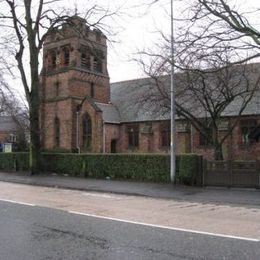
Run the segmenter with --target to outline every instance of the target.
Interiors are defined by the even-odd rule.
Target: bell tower
[[[66,150],[70,151],[76,149],[78,135],[77,126],[78,128],[76,115],[78,107],[87,99],[94,104],[95,102],[106,103],[110,102],[110,96],[109,77],[107,69],[107,53],[106,36],[98,29],[90,29],[83,18],[76,15],[71,17],[59,28],[55,28],[46,38],[43,48],[43,67],[41,75],[42,86],[41,91],[41,135],[42,145],[44,149],[49,149]],[[93,151],[99,151],[99,148],[92,145]],[[91,118],[93,125],[96,120],[95,118]]]

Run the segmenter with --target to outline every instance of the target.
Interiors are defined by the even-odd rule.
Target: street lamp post
[[[176,112],[175,101],[175,92],[174,71],[174,39],[173,18],[173,0],[171,0],[171,86],[170,90],[171,102],[171,141],[170,146],[171,150],[170,159],[170,179],[172,183],[174,183],[176,174],[176,131],[175,116]]]

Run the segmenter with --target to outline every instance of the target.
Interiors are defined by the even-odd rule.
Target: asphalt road
[[[75,214],[60,210],[35,206],[23,205],[8,202],[0,201],[0,260],[10,260],[67,259],[104,259],[108,260],[141,259],[230,259],[259,259],[260,251],[260,245],[259,241],[251,241],[206,235],[135,224]]]

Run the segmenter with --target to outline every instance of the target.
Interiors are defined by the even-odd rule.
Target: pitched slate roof
[[[111,100],[113,104],[117,107],[121,118],[121,122],[132,122],[145,121],[164,120],[169,119],[169,115],[168,111],[163,108],[158,104],[152,103],[154,102],[150,100],[145,98],[144,94],[150,90],[152,82],[149,78],[140,79],[120,82],[114,83],[110,85],[111,89]],[[158,105],[158,109],[154,108]]]
[[[106,123],[112,123],[117,124],[121,122],[121,118],[118,109],[115,105],[111,104],[107,104],[103,103],[95,102],[96,106],[102,111],[103,119]]]
[[[17,126],[15,122],[11,116],[0,116],[0,132],[4,132],[15,131],[17,130]]]
[[[259,91],[255,93],[251,100],[246,107],[242,114],[243,115],[260,115],[260,91]],[[226,109],[222,114],[222,116],[233,116],[237,115],[237,113],[241,105],[242,102],[243,101],[238,99],[234,101],[236,102],[232,102]]]
[[[110,85],[111,93],[111,102],[119,111],[120,116],[117,121],[126,122],[150,121],[163,120],[170,120],[170,114],[169,110],[165,104],[165,100],[161,99],[150,99],[148,93],[152,93],[156,87],[153,80],[150,77],[113,83]],[[242,115],[260,115],[260,91],[257,91],[254,96],[248,104]],[[190,109],[197,117],[205,117],[205,110],[198,104],[196,105],[192,99],[192,95],[189,95],[188,98],[178,99],[178,102],[182,102],[186,108]],[[240,108],[242,100],[237,98],[222,112],[222,116],[236,116]],[[247,65],[248,81],[252,80],[260,74],[260,63],[252,64]],[[183,87],[182,82],[182,73],[175,73],[175,80],[177,88],[177,91]],[[162,80],[164,81],[166,88],[166,93],[170,91],[170,76],[164,76]]]

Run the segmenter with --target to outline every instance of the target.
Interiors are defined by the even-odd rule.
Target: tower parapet
[[[92,29],[86,24],[86,20],[78,16],[72,16],[60,27],[52,30],[46,38],[44,45],[44,49],[43,53],[44,57],[43,66],[43,74],[56,73],[61,69],[72,68],[72,67],[90,72],[104,77],[108,77],[107,64],[107,51],[106,36],[98,29]]]

